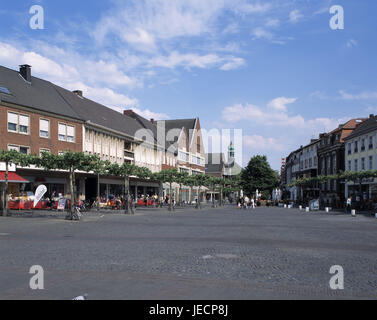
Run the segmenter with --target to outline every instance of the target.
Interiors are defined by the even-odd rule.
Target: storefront
[[[23,196],[23,193],[29,183],[29,181],[23,177],[14,172],[8,172],[8,194],[11,199],[20,198],[18,197]],[[5,179],[5,172],[0,172],[0,182],[2,185],[2,190],[4,189]]]

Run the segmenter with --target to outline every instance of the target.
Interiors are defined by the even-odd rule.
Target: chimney
[[[129,110],[131,109],[127,110],[124,110],[123,114],[124,112],[124,115],[129,116],[131,117],[133,113],[133,110]]]
[[[20,65],[20,71],[19,71],[21,75],[25,80],[26,81],[30,83],[31,83],[31,66],[26,64],[24,65]]]
[[[155,120],[153,118],[149,121],[154,125],[155,124]]]
[[[74,91],[73,92],[73,93],[82,98],[83,96],[83,91],[81,90],[76,90]]]

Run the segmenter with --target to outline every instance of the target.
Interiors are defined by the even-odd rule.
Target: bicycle
[[[83,216],[83,214],[81,212],[80,207],[76,206],[75,205],[75,210],[73,214],[73,220],[78,221],[80,221]]]

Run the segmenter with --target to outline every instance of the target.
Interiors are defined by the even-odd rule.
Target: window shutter
[[[71,126],[67,126],[67,135],[70,136],[74,137],[75,133],[75,128]]]
[[[19,124],[22,126],[27,126],[28,128],[29,124],[29,117],[27,116],[20,115],[20,119],[19,122],[20,120]]]
[[[49,130],[49,121],[41,119],[40,120],[40,129],[41,131],[45,131],[48,132]]]
[[[66,126],[63,124],[59,124],[59,135],[64,135],[65,137],[66,133]]]
[[[18,114],[13,113],[9,112],[8,113],[8,122],[18,124]]]

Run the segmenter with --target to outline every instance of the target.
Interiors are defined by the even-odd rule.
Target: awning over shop
[[[8,182],[11,183],[29,183],[29,181],[23,178],[17,174],[13,172],[9,172],[8,175]],[[0,183],[4,183],[5,181],[5,172],[1,171],[0,172]]]

